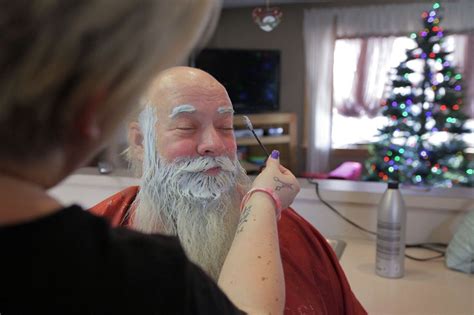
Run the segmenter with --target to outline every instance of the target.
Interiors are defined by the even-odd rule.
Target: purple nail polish
[[[271,157],[274,159],[278,159],[280,154],[281,153],[277,150],[273,150],[271,154]]]

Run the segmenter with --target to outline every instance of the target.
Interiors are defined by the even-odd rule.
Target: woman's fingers
[[[280,164],[279,167],[280,172],[285,175],[292,174],[290,170],[287,169],[287,168]]]

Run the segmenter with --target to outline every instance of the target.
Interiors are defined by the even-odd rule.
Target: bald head
[[[190,105],[197,102],[210,104],[214,102],[221,102],[223,106],[233,107],[224,86],[220,83],[211,75],[199,69],[188,67],[174,67],[160,73],[152,83],[148,92],[148,99],[156,108],[159,117],[168,116],[172,114],[175,107],[183,105]]]
[[[213,86],[217,85],[222,86],[215,78],[208,73],[202,70],[195,68],[183,66],[179,66],[177,67],[173,67],[159,73],[157,77],[153,81],[150,88],[151,96],[156,95],[154,94],[159,93],[162,88],[171,88],[185,86],[191,86],[195,85],[204,86]]]

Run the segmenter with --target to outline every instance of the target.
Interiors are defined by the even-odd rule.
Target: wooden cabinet
[[[263,135],[258,137],[262,143],[270,153],[274,149],[279,150],[281,154],[280,158],[281,164],[288,168],[294,173],[297,169],[296,147],[297,145],[297,118],[295,113],[266,113],[264,114],[251,114],[247,115],[252,123],[255,130],[259,129],[263,130]],[[250,174],[258,171],[260,167],[258,164],[248,162],[253,158],[266,156],[264,152],[260,147],[256,139],[252,136],[238,137],[238,131],[247,129],[242,115],[234,115],[234,128],[236,131],[236,139],[239,152],[244,152],[241,162],[243,166]],[[277,135],[269,135],[270,128],[274,129],[281,128],[282,133]]]

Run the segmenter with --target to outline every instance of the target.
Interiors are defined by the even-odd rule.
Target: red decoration
[[[268,32],[272,31],[276,27],[277,27],[281,20],[283,14],[281,10],[277,7],[269,7],[267,2],[267,8],[258,7],[253,10],[252,15],[254,22],[259,25],[262,30]]]

